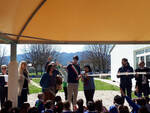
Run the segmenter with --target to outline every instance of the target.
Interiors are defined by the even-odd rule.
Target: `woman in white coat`
[[[29,73],[27,69],[27,63],[24,61],[22,61],[19,66],[19,70],[18,68],[19,74],[19,87],[18,94],[19,92],[18,101],[18,107],[21,107],[25,101],[26,103],[27,101],[27,96],[29,92],[29,90],[28,85],[30,80],[29,77]]]

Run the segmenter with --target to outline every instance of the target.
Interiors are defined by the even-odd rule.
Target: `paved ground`
[[[120,94],[119,91],[96,91],[94,96],[94,100],[101,99],[103,100],[104,107],[105,105],[107,108],[113,104],[113,99],[115,95],[119,95]],[[28,102],[32,105],[30,106],[34,106],[35,102],[37,99],[37,94],[30,94],[28,97]],[[78,95],[78,99],[82,99],[80,98],[84,99],[84,103],[85,101],[84,92],[83,91],[79,91]],[[59,92],[57,95],[61,96],[64,102],[64,93],[63,92]]]

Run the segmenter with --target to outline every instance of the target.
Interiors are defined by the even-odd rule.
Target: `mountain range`
[[[68,63],[68,62],[72,61],[73,56],[78,55],[80,60],[81,58],[82,52],[69,53],[63,52],[62,53],[58,53],[58,55],[57,59],[59,63],[63,65],[67,65]],[[24,54],[18,54],[17,57],[17,61],[19,62],[23,60],[24,60],[24,56],[23,58]],[[8,64],[10,61],[10,56],[7,56],[5,57],[7,62],[6,64]],[[45,62],[46,62],[46,61],[45,60]]]

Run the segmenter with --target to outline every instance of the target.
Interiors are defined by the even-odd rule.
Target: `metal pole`
[[[11,60],[8,66],[8,99],[12,101],[13,103],[13,107],[17,107],[18,103],[18,64],[16,60],[17,50],[17,45],[16,43],[12,43],[11,45],[11,49],[10,58]]]
[[[12,45],[11,43],[11,56],[10,57],[11,61],[16,61],[17,50],[17,46],[14,42]]]

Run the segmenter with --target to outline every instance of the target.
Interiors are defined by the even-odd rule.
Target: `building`
[[[110,55],[111,53],[111,79],[114,81],[119,81],[119,80],[116,76],[117,72],[119,67],[121,67],[121,62],[122,58],[127,58],[131,66],[135,69],[138,67],[138,62],[142,60],[146,61],[145,62],[145,65],[148,67],[150,67],[150,44],[142,44],[144,45],[136,44],[129,44],[127,45],[114,45],[114,47],[112,49]]]

